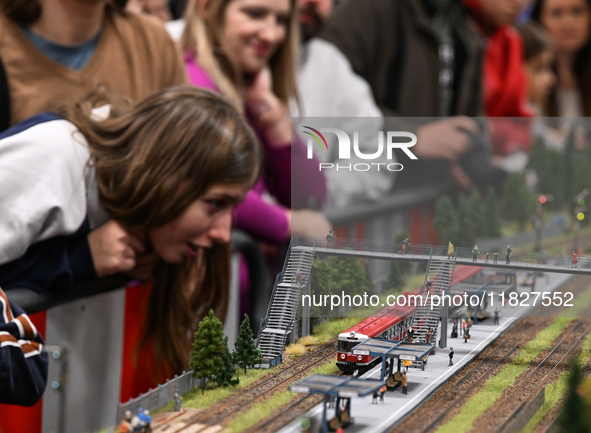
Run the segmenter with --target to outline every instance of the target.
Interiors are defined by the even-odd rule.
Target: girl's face
[[[541,107],[545,106],[551,91],[556,81],[556,77],[552,69],[554,57],[552,51],[542,51],[537,55],[530,59],[526,64],[526,70],[528,81],[528,92],[530,101],[535,104]]]
[[[564,52],[576,52],[586,44],[589,38],[589,30],[591,23],[591,12],[588,4],[586,0],[546,0],[541,8],[540,20],[555,41],[557,49]]]
[[[214,243],[226,243],[230,241],[231,219],[232,210],[246,195],[248,188],[241,185],[214,185],[207,190],[204,195],[191,203],[179,217],[162,226],[148,231],[148,238],[156,254],[166,262],[172,264],[182,263],[186,258],[196,257],[199,248],[211,248]]]
[[[253,75],[259,72],[268,65],[269,60],[281,44],[285,43],[291,13],[290,0],[231,0],[227,5],[224,13],[223,36],[226,47],[230,50],[230,54],[237,62],[243,73],[247,75]]]

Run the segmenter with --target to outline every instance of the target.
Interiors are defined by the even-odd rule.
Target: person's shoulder
[[[162,22],[158,18],[144,14],[138,14],[127,12],[121,12],[111,11],[108,16],[108,22],[112,23],[116,28],[120,32],[126,37],[145,39],[153,43],[174,43]]]

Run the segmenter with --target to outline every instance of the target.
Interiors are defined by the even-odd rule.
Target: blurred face
[[[290,0],[231,0],[226,7],[224,14],[224,24],[223,35],[224,41],[232,56],[237,62],[243,73],[247,75],[254,75],[267,66],[270,58],[286,40],[291,11]]]
[[[589,32],[591,12],[588,4],[586,0],[546,0],[543,5],[540,16],[540,20],[555,42],[558,50],[565,52],[576,52],[584,46],[589,38]]]
[[[226,243],[230,241],[231,218],[232,211],[236,204],[242,200],[246,194],[248,189],[244,186],[234,185],[215,185],[206,191],[204,195],[191,203],[179,217],[162,226],[148,231],[148,238],[156,254],[167,263],[176,264],[183,262],[187,258],[196,257],[199,248],[210,248],[216,243]]]
[[[329,18],[333,8],[333,0],[299,0],[299,19],[304,41],[307,41],[316,35],[322,26]]]
[[[553,59],[553,54],[549,51],[543,51],[529,60],[526,64],[526,70],[528,82],[528,88],[529,100],[541,107],[545,106],[551,91],[556,81],[556,77],[552,69]]]
[[[496,26],[503,26],[512,25],[516,20],[518,16],[523,9],[529,2],[529,0],[479,0],[479,3],[486,17]]]

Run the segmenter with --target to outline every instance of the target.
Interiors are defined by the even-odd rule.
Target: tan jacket
[[[130,14],[124,15],[108,10],[96,49],[88,64],[81,71],[74,71],[53,61],[38,50],[21,31],[19,26],[0,13],[0,57],[5,65],[10,92],[11,106],[11,125],[41,112],[51,110],[56,104],[73,103],[80,100],[100,84],[104,84],[118,95],[135,100],[140,100],[161,89],[187,82],[184,64],[179,47],[175,44],[161,24],[152,18]]]

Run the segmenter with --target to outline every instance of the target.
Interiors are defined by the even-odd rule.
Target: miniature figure
[[[578,263],[576,251],[574,250],[573,249],[572,264],[572,268],[577,268],[577,263]]]
[[[451,338],[457,338],[458,334],[457,333],[457,322],[454,321],[453,325],[452,326]]]
[[[448,366],[453,366],[453,362],[454,352],[453,347],[450,347],[450,351],[448,355],[449,359],[449,363]]]
[[[485,261],[485,263],[488,263],[489,259],[489,253],[487,250]]]
[[[296,282],[298,286],[300,286],[302,275],[302,274],[299,268],[298,268],[295,274]]]
[[[408,338],[409,343],[412,343],[413,341],[414,334],[414,330],[412,326],[411,326],[407,332]]]
[[[124,414],[124,417],[119,426],[117,432],[120,433],[129,433],[133,432],[133,428],[131,424],[132,415],[131,411],[127,410]]]
[[[402,255],[405,255],[406,250],[408,245],[409,245],[408,238],[405,238],[402,245],[402,249],[401,251]]]
[[[407,376],[406,372],[402,372],[402,394],[407,394]]]
[[[497,264],[498,254],[498,252],[496,251],[492,254],[494,254],[494,260],[493,264]]]
[[[146,409],[144,412],[144,413],[145,433],[149,433],[152,431],[151,426],[151,420],[150,411]]]
[[[448,259],[453,258],[455,254],[454,251],[454,247],[450,240],[449,242],[448,240],[448,244],[447,257]]]
[[[428,343],[431,335],[432,329],[433,328],[429,328],[426,332],[425,337],[425,343]]]
[[[174,411],[177,412],[181,410],[181,407],[182,399],[180,396],[178,388],[175,392],[174,397]]]
[[[387,387],[385,385],[380,388],[380,401],[383,402],[384,402],[384,395],[387,389]]]
[[[510,264],[510,259],[512,251],[510,247],[510,245],[508,245],[506,252],[506,264]]]
[[[468,337],[469,339],[469,334],[467,330],[466,331],[463,336],[465,344],[466,342],[467,344]]]
[[[494,314],[494,325],[499,325],[499,310],[497,309],[495,309]]]
[[[332,247],[333,237],[332,231],[330,230],[326,237],[327,243],[327,248],[331,248]]]
[[[378,390],[377,390],[373,392],[372,399],[372,404],[377,404],[378,402]]]
[[[479,249],[477,245],[476,244],[472,251],[473,258],[473,262],[476,262],[479,253]]]

